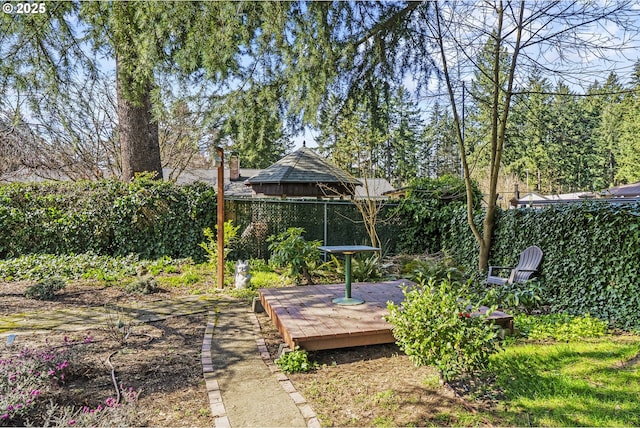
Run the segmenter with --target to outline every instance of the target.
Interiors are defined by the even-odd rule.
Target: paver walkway
[[[121,316],[140,322],[151,322],[161,320],[171,316],[179,316],[205,312],[209,310],[212,304],[219,299],[212,296],[202,295],[194,295],[171,300],[167,299],[129,305],[110,305],[91,307],[77,307],[73,309],[64,309],[49,311],[24,313],[10,316],[0,316],[0,337],[13,333],[23,331],[29,331],[34,332],[51,330],[70,331],[85,330],[90,328],[105,327],[115,317]]]
[[[24,331],[46,331],[50,330],[73,331],[104,327],[116,313],[140,322],[158,321],[168,317],[208,312],[209,318],[205,331],[202,348],[203,372],[216,427],[320,427],[313,411],[286,376],[273,364],[268,351],[259,333],[259,325],[257,319],[246,304],[234,301],[223,301],[213,296],[188,296],[172,300],[160,300],[137,305],[102,307],[90,307],[44,312],[34,312],[8,317],[0,317],[0,338]]]
[[[203,345],[203,367],[216,427],[307,427],[320,426],[313,411],[286,376],[272,363],[263,339],[259,338],[259,327],[255,315],[249,312],[247,305],[222,301],[210,315],[211,320],[208,326]],[[206,356],[209,350],[210,360]]]

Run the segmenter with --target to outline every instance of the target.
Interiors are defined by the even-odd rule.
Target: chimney
[[[238,181],[241,179],[240,175],[239,164],[239,160],[238,153],[233,151],[230,155],[229,159],[230,181]]]

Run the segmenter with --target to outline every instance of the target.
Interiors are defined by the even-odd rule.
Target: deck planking
[[[307,350],[320,350],[396,342],[391,331],[391,325],[383,319],[388,314],[387,302],[401,303],[404,298],[402,290],[404,286],[413,284],[407,280],[398,280],[374,283],[352,283],[352,296],[366,301],[362,305],[346,306],[334,304],[332,300],[345,294],[345,284],[329,284],[279,288],[262,289],[258,290],[263,307],[289,347],[293,350],[297,347]]]
[[[262,289],[258,290],[262,305],[288,346],[292,349],[299,347],[306,350],[318,350],[391,343],[395,343],[390,324],[383,318],[388,315],[387,302],[391,301],[398,305],[404,300],[403,288],[414,284],[408,279],[374,283],[352,283],[352,296],[366,301],[362,305],[346,306],[335,304],[331,301],[338,297],[343,297],[345,292],[344,284],[334,284]],[[513,332],[513,317],[503,312],[495,311],[489,315],[488,319]],[[488,308],[481,306],[477,314],[486,314]]]

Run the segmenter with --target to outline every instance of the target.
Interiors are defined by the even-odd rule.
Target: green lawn
[[[502,419],[505,425],[526,426],[640,426],[640,336],[607,336],[597,339],[588,339],[567,343],[511,344],[502,352],[494,356],[492,361],[496,378],[496,386],[504,396],[498,418]]]

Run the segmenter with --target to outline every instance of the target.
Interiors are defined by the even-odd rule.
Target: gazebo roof
[[[313,183],[333,183],[347,185],[362,185],[362,183],[352,176],[321,157],[311,149],[304,147],[284,157],[272,165],[246,181],[247,185],[260,184]]]

